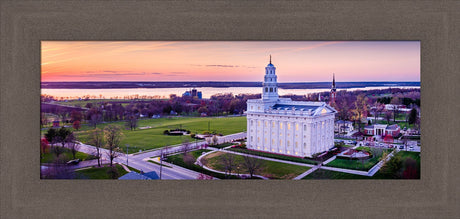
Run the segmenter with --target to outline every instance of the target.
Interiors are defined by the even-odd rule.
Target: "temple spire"
[[[333,73],[333,86],[335,89],[335,73]]]
[[[270,55],[270,65],[271,63],[271,53]]]

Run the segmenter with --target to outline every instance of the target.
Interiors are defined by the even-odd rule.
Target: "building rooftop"
[[[295,108],[295,110],[301,110],[303,109],[305,111],[311,110],[313,111],[317,109],[321,106],[315,105],[306,105],[288,104],[275,104],[272,108],[272,109],[276,109],[275,110],[279,108],[283,110],[287,108],[289,110],[293,108]]]
[[[118,179],[123,180],[146,180],[159,179],[159,178],[155,171],[147,172],[149,173],[142,174],[132,171],[118,178]]]

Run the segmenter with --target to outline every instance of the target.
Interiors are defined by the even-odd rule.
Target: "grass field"
[[[372,177],[365,176],[352,174],[340,172],[326,170],[322,169],[319,169],[311,173],[303,178],[301,179],[372,179]]]
[[[420,179],[420,152],[399,151],[392,159],[395,159],[397,156],[401,162],[401,168],[395,172],[389,173],[385,171],[385,167],[384,167],[375,175],[373,176],[378,177],[392,179]],[[415,166],[412,166],[412,168],[413,172],[409,171],[406,161],[409,159],[411,159],[415,161]],[[404,173],[407,171],[406,170],[412,173],[413,174]]]
[[[167,145],[174,145],[182,143],[186,139],[193,143],[196,140],[188,136],[169,136],[163,134],[164,130],[171,129],[180,128],[189,130],[193,133],[202,133],[208,130],[208,123],[211,131],[214,131],[226,135],[244,131],[246,127],[246,117],[209,117],[205,118],[199,117],[174,117],[170,118],[150,119],[143,119],[138,121],[138,127],[152,127],[147,129],[137,129],[134,131],[126,130],[124,126],[124,122],[118,122],[98,124],[97,127],[102,129],[109,124],[115,124],[121,126],[123,130],[124,137],[120,144],[126,153],[126,144],[130,144],[129,153],[138,152],[140,149],[145,150],[157,148]],[[79,140],[84,143],[88,143],[88,139],[89,131],[95,129],[92,127],[84,125],[79,132],[72,129],[71,130],[75,132]]]
[[[39,161],[42,163],[52,163],[55,161],[56,157],[57,156],[53,153],[51,148],[50,147],[50,152],[44,154],[42,159]],[[60,156],[63,162],[66,162],[73,159],[72,153],[71,152],[68,148],[64,148],[64,154],[63,152]],[[97,157],[93,157],[95,156],[80,152],[77,152],[76,155],[76,159],[85,160],[95,159]]]
[[[259,173],[256,172],[256,174],[268,177],[274,179],[291,179],[310,169],[309,167],[295,165],[282,163],[273,161],[261,160],[262,164],[262,167]],[[221,157],[225,152],[215,152],[203,158],[208,160],[208,167],[220,171],[225,171],[225,168],[222,162]],[[240,167],[238,172],[241,174],[249,174],[248,170],[244,167],[243,162],[244,164],[244,159],[242,155],[229,154],[229,156],[233,156],[235,160],[235,165]],[[236,167],[233,171],[233,173],[237,173]]]
[[[111,168],[108,166],[104,167],[94,167],[75,171],[75,175],[77,179],[111,179],[110,175],[106,172]],[[118,178],[128,173],[122,166],[118,164],[114,166],[117,168],[118,174]],[[134,169],[129,168],[132,170]]]

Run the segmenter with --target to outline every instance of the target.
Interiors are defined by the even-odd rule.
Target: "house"
[[[386,128],[385,133],[385,135],[389,135],[395,137],[399,135],[401,130],[400,131],[400,127],[396,124],[392,124],[394,125],[390,125]]]
[[[123,180],[154,180],[159,179],[159,177],[155,171],[148,172],[143,174],[132,171],[128,173],[118,178],[118,179]]]
[[[366,126],[364,129],[366,135],[372,135],[385,136],[389,135],[393,137],[395,137],[399,135],[400,133],[400,127],[396,124],[391,125],[381,124],[373,124],[375,125]]]
[[[334,125],[334,131],[340,133],[349,133],[354,130],[353,123],[351,121],[347,121],[339,120],[340,121],[336,121]]]
[[[53,123],[53,127],[57,128],[60,127],[60,121],[56,120],[54,120]]]

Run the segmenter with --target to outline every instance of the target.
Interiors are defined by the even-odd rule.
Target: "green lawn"
[[[232,179],[239,179],[235,176],[225,176],[225,174],[216,173],[205,169],[200,166],[193,164],[188,164],[183,161],[183,157],[184,157],[182,153],[179,153],[179,154],[168,156],[166,161],[175,165],[176,165],[202,173],[208,175],[221,179],[229,178]],[[203,149],[199,149],[201,150],[197,150],[190,152],[195,159],[200,156],[203,152],[207,152],[211,150]]]
[[[215,131],[224,135],[236,133],[244,131],[246,127],[246,117],[224,117],[220,118],[214,117],[203,118],[197,117],[174,117],[172,118],[148,119],[138,120],[138,127],[153,127],[148,129],[137,129],[134,131],[126,130],[124,127],[124,122],[105,123],[97,125],[98,128],[103,128],[109,124],[116,124],[122,126],[124,137],[121,143],[124,152],[126,149],[125,144],[130,144],[129,153],[139,152],[139,149],[145,150],[157,148],[167,145],[175,145],[180,143],[187,138],[192,144],[196,140],[188,136],[169,136],[163,134],[164,130],[169,129],[181,128],[189,130],[193,133],[202,133],[208,130],[208,121],[210,125],[210,131]],[[83,126],[81,130],[76,132],[78,139],[84,143],[88,143],[88,131],[93,129],[93,127]]]
[[[260,175],[274,179],[291,179],[310,169],[309,167],[295,165],[282,163],[273,161],[261,160],[262,164],[262,167],[259,173],[255,174]],[[213,169],[220,171],[225,171],[225,168],[222,162],[221,156],[226,152],[216,152],[204,157],[208,162],[207,166]],[[233,156],[235,160],[235,165],[240,167],[239,172],[241,174],[248,174],[248,170],[243,166],[244,160],[243,156],[239,155],[232,154],[228,154],[229,156]],[[233,169],[233,173],[237,173],[237,169]]]
[[[301,179],[372,179],[372,177],[365,176],[352,174],[340,172],[326,170],[322,169],[319,169],[311,173],[303,178]]]
[[[365,151],[370,152],[370,147],[362,146],[360,146],[355,149],[357,150],[361,150]]]
[[[414,128],[414,124],[410,124],[405,122],[393,122],[393,117],[390,121],[390,125],[394,124],[398,124],[402,130],[404,127],[413,129]],[[380,120],[376,122],[379,124],[388,124],[386,120]]]
[[[56,158],[56,153],[55,155],[52,151],[52,148],[50,148],[48,153],[45,153],[40,161],[42,163],[52,163],[54,162]],[[64,148],[64,153],[61,154],[60,157],[63,161],[64,162],[66,162],[73,159],[72,153],[71,153],[70,149],[66,148]],[[96,157],[95,156],[80,152],[77,152],[76,155],[76,159],[85,160],[96,159]],[[61,146],[56,146],[59,147]]]
[[[276,154],[268,153],[257,151],[250,150],[241,148],[229,148],[228,150],[237,152],[242,153],[248,154],[265,157],[283,160],[296,162],[310,164],[316,165],[318,162],[314,160],[296,157],[293,157]]]
[[[224,143],[216,145],[211,145],[211,147],[218,148],[220,149],[226,147],[233,145],[235,144],[233,143],[227,142],[229,143]]]
[[[76,175],[75,175],[77,179],[112,179],[110,175],[106,172],[110,169],[109,165],[104,167],[94,167],[75,171]],[[115,166],[118,172],[118,178],[128,173],[122,166],[117,164]],[[133,170],[132,168],[129,169]]]
[[[388,170],[385,166],[381,168],[381,172],[380,170],[376,175],[382,177],[392,179],[420,179],[420,152],[399,151],[395,156],[393,156],[391,160],[386,163],[391,163],[392,159],[396,159],[400,161],[400,168],[396,170],[393,170],[393,172],[388,172]],[[406,162],[409,160],[413,160],[412,165],[409,165],[411,164]]]
[[[371,177],[352,174],[340,172],[332,171],[321,169],[319,169],[310,174],[302,179],[402,179],[401,174],[386,174],[379,170],[375,175]],[[414,152],[400,151],[394,156],[400,156],[402,160],[403,164],[402,168],[399,173],[403,173],[406,167],[405,167],[404,163],[406,159],[410,158],[414,159],[417,163],[418,169],[418,173],[420,173],[420,152]],[[415,175],[414,179],[419,179],[419,175]]]

